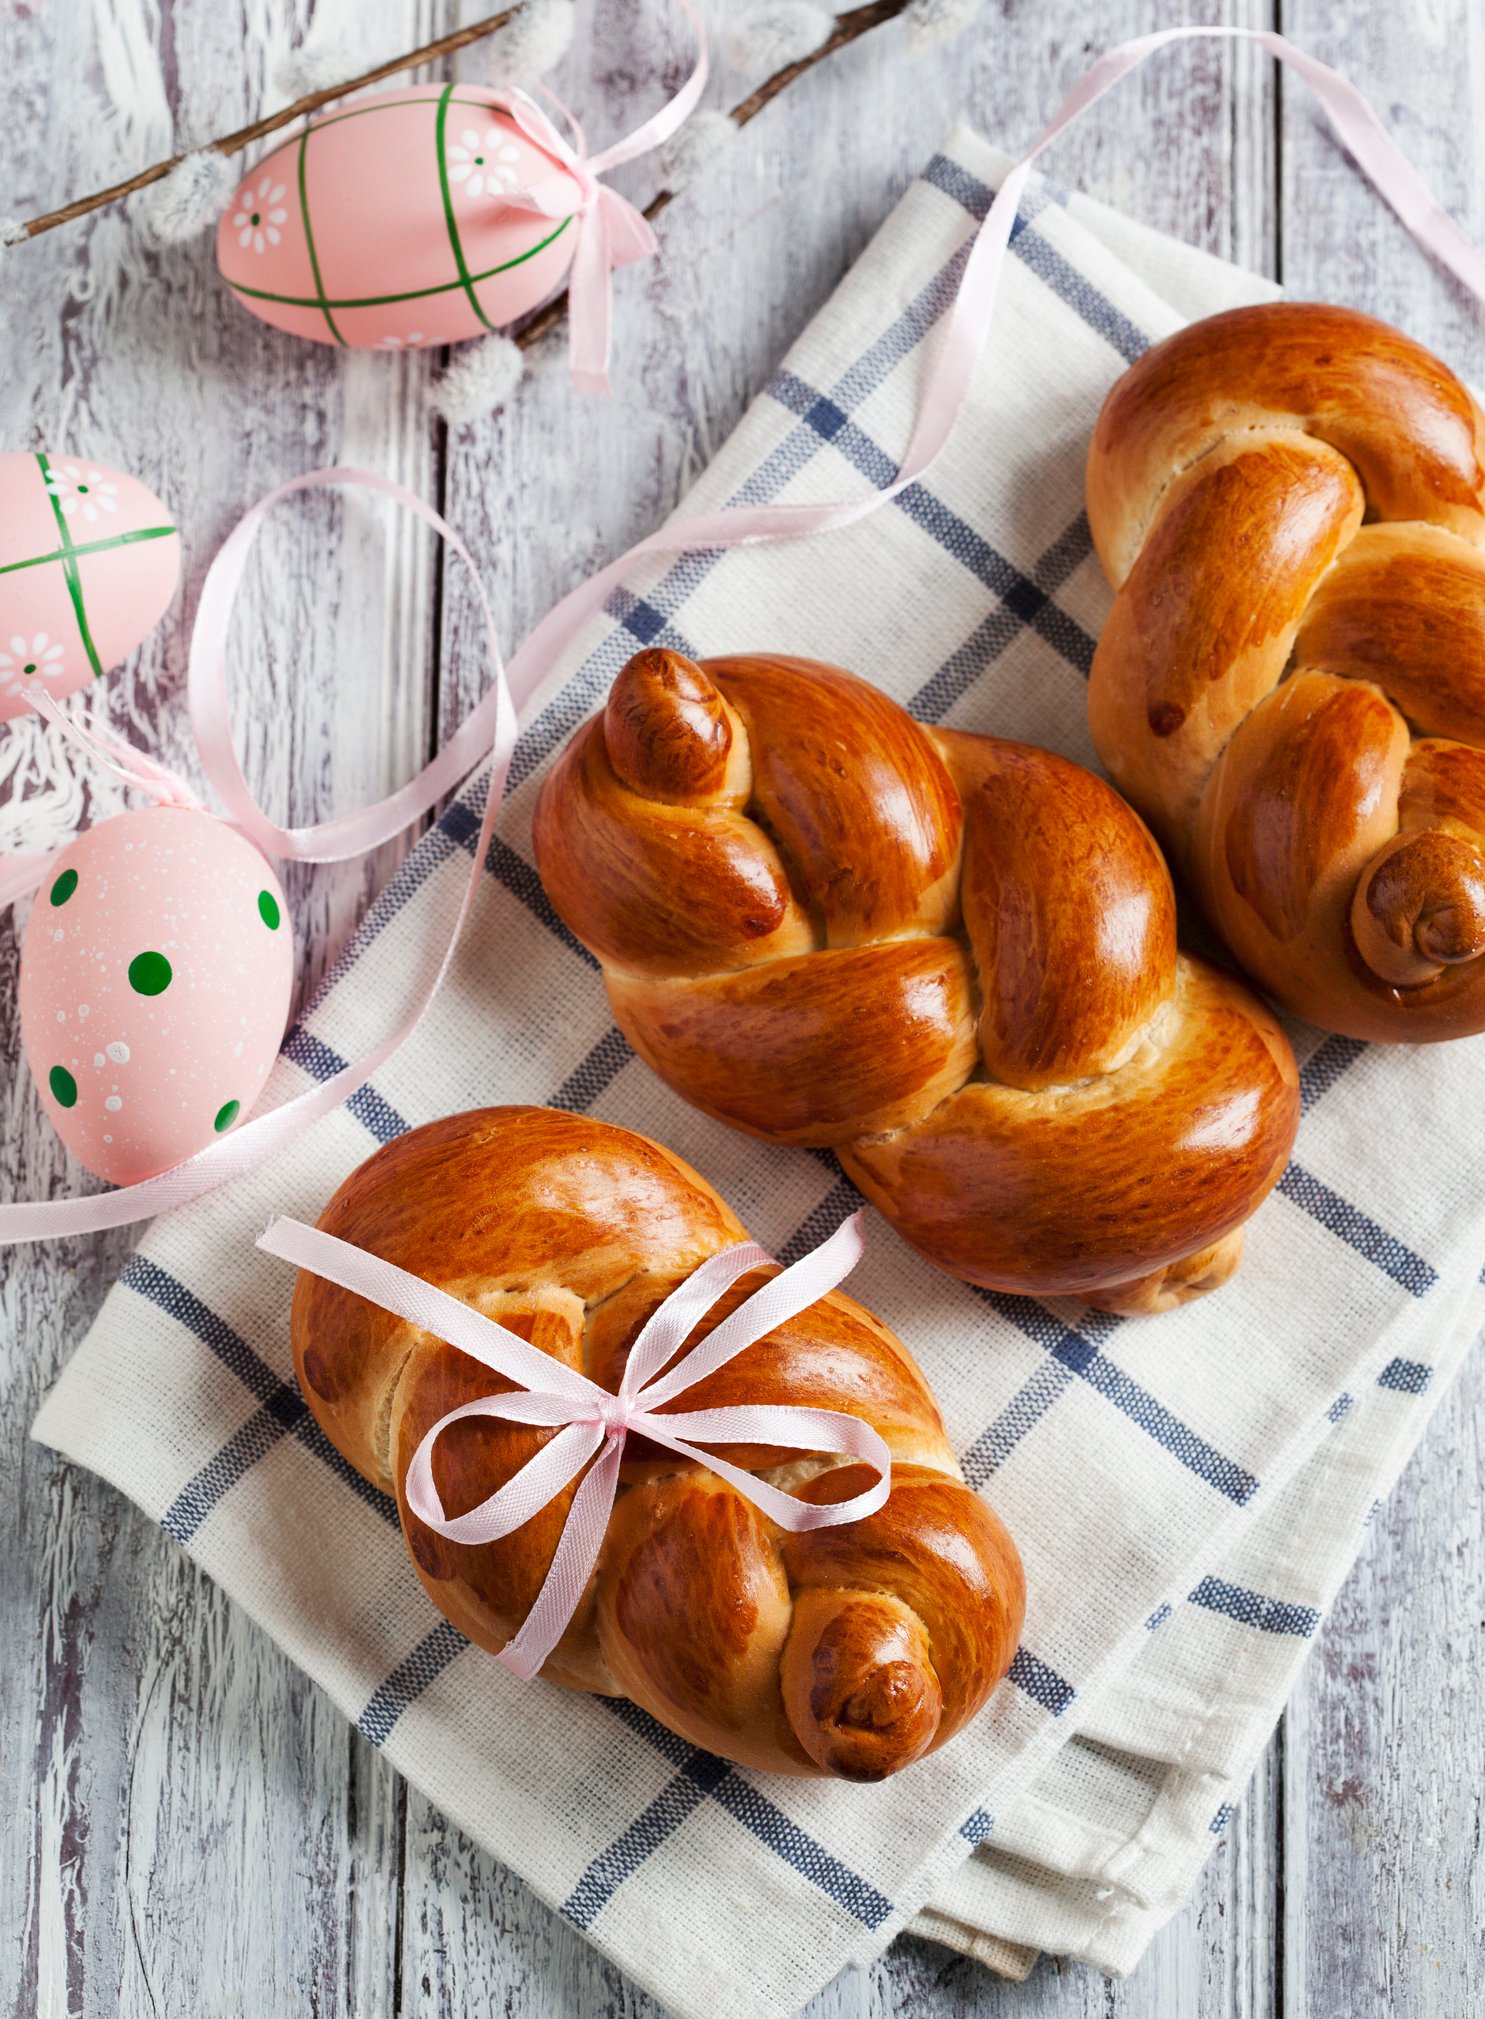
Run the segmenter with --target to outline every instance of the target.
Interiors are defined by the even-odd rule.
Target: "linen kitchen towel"
[[[851,529],[791,544],[640,563],[527,709],[498,838],[452,978],[417,1036],[364,1089],[269,1168],[160,1220],[148,1233],[38,1418],[35,1434],[122,1488],[241,1603],[414,1783],[681,2019],[789,2015],[849,1960],[867,1960],[909,1922],[985,1954],[1048,1945],[1124,1969],[1182,1894],[1267,1734],[1306,1641],[1353,1554],[1365,1510],[1397,1468],[1472,1335],[1485,1230],[1484,1041],[1389,1051],[1296,1029],[1306,1111],[1295,1162],[1251,1226],[1241,1272],[1215,1297],[1137,1322],[970,1288],[936,1272],[877,1222],[851,1290],[905,1336],[933,1382],[968,1480],[989,1494],[1022,1548],[1031,1598],[1010,1680],[968,1733],[893,1781],[868,1788],[761,1777],[702,1754],[630,1707],[519,1682],[436,1615],[408,1564],[391,1506],[336,1459],[296,1394],[287,1339],[291,1276],[252,1245],[276,1213],[314,1220],[335,1185],[378,1143],[433,1116],[498,1101],[555,1103],[657,1136],[697,1166],[781,1259],[819,1241],[856,1203],[829,1159],[747,1139],[691,1111],[632,1056],[612,1025],[594,963],[556,921],[531,867],[530,814],[545,765],[640,644],[704,654],[759,648],[831,659],[875,680],[924,720],[1036,741],[1090,763],[1083,688],[1108,599],[1081,509],[1083,454],[1102,397],[1125,364],[1187,317],[1272,292],[1266,285],[1039,182],[1019,217],[991,341],[958,432],[927,478]],[[763,391],[684,508],[834,497],[889,480],[909,434],[925,353],[1005,161],[964,129],[935,156]],[[327,1076],[401,1019],[452,923],[478,826],[478,780],[410,854],[286,1045],[270,1097]]]

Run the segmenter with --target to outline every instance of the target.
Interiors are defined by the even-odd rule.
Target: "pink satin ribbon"
[[[1110,50],[1085,73],[1036,142],[1011,169],[974,236],[955,298],[930,342],[912,435],[895,479],[886,486],[837,501],[725,508],[667,526],[643,540],[565,596],[531,632],[512,659],[507,682],[490,609],[468,550],[441,518],[414,495],[386,479],[345,467],[316,471],[285,484],[256,504],[229,536],[207,573],[192,641],[188,683],[191,713],[203,769],[233,822],[270,853],[305,860],[336,860],[360,854],[399,833],[493,751],[493,768],[476,853],[451,939],[414,1012],[392,1035],[332,1078],[268,1114],[258,1116],[168,1173],[118,1192],[80,1200],[0,1205],[0,1242],[46,1238],[129,1223],[195,1197],[273,1154],[363,1084],[415,1029],[442,984],[473,899],[504,788],[519,709],[621,580],[642,558],[798,539],[849,525],[870,516],[924,475],[952,433],[986,344],[1012,224],[1033,163],[1051,143],[1133,68],[1173,42],[1202,37],[1257,42],[1308,82],[1359,165],[1423,247],[1485,304],[1485,257],[1437,203],[1353,85],[1272,31],[1185,25],[1138,38]],[[226,626],[256,528],[275,502],[307,487],[363,483],[411,509],[441,535],[475,574],[495,676],[492,686],[433,761],[397,792],[373,807],[310,827],[282,828],[269,821],[251,796],[233,750],[225,674]],[[640,152],[648,128],[618,146]]]
[[[90,709],[69,717],[46,690],[37,690],[25,696],[33,711],[101,768],[107,770],[127,786],[145,792],[155,803],[203,812],[209,810],[191,786],[163,764],[116,737]],[[43,880],[62,851],[62,847],[39,853],[15,853],[0,858],[0,910],[33,892]]]
[[[610,169],[660,146],[677,131],[698,103],[710,73],[705,35],[690,0],[678,1],[698,32],[699,56],[686,82],[667,105],[622,140],[590,156],[575,122],[576,144],[570,143],[527,94],[514,88],[505,95],[505,107],[527,137],[561,167],[501,201],[549,218],[575,217],[578,234],[569,276],[569,346],[571,378],[580,392],[609,394],[611,387],[608,372],[611,337],[611,273],[617,268],[653,256],[659,248],[650,224],[630,201],[598,179]]]
[[[257,1243],[259,1248],[358,1295],[453,1346],[516,1385],[516,1391],[484,1395],[446,1413],[421,1439],[405,1478],[407,1505],[429,1529],[459,1544],[481,1545],[514,1533],[555,1498],[596,1458],[573,1497],[548,1573],[525,1622],[497,1657],[525,1681],[538,1673],[565,1631],[585,1591],[606,1534],[627,1436],[637,1434],[711,1470],[787,1531],[800,1532],[857,1521],[884,1506],[890,1491],[891,1453],[876,1429],[852,1415],[815,1407],[759,1404],[662,1413],[667,1404],[831,1291],[853,1269],[865,1246],[858,1211],[825,1242],[766,1282],[675,1365],[662,1372],[696,1326],[741,1276],[773,1260],[757,1243],[741,1243],[712,1256],[666,1297],[646,1321],[629,1355],[617,1394],[604,1389],[446,1292],[352,1244],[293,1220],[279,1217]],[[478,1416],[558,1430],[509,1481],[467,1514],[447,1517],[434,1480],[432,1456],[441,1434],[454,1424]],[[694,1441],[764,1445],[857,1458],[877,1472],[874,1485],[842,1502],[820,1504],[802,1501],[697,1445]]]
[[[269,852],[305,860],[344,859],[397,832],[442,793],[451,753],[470,751],[463,765],[488,754],[491,770],[479,835],[450,938],[411,1011],[389,1035],[326,1080],[267,1113],[257,1115],[197,1154],[151,1179],[94,1196],[0,1205],[0,1244],[62,1237],[131,1223],[187,1202],[251,1170],[288,1147],[306,1128],[345,1101],[393,1055],[419,1025],[447,975],[483,873],[516,737],[516,712],[507,680],[492,611],[469,550],[442,518],[400,485],[371,474],[337,466],[293,480],[254,506],[223,546],[207,572],[193,637],[188,687],[203,767],[227,807],[229,819]],[[403,504],[430,525],[471,570],[494,672],[493,687],[442,753],[402,792],[366,810],[313,828],[280,829],[267,819],[248,791],[226,732],[226,638],[231,609],[252,539],[267,509],[280,498],[309,487],[361,483]],[[477,717],[480,726],[477,739],[468,734]]]

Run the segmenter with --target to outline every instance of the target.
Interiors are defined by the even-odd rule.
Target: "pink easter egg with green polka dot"
[[[155,806],[108,819],[82,834],[59,855],[35,898],[21,954],[19,1001],[23,1047],[44,1106],[64,1143],[90,1171],[118,1185],[136,1182],[173,1166],[227,1133],[247,1115],[265,1082],[284,1036],[290,1005],[293,963],[286,903],[276,875],[259,850],[225,822],[200,811]]]
[[[180,539],[167,508],[149,489],[127,474],[85,456],[0,452],[0,722],[30,713],[28,692],[41,690],[58,700],[112,670],[150,633],[174,595],[180,572]]]
[[[452,83],[361,94],[322,114],[255,166],[229,203],[217,230],[217,258],[222,277],[246,309],[293,335],[353,348],[398,350],[457,342],[507,324],[539,304],[561,284],[578,236],[574,217],[553,217],[511,205],[510,193],[553,177],[571,182],[574,207],[583,193],[576,178],[520,129],[495,89]]]

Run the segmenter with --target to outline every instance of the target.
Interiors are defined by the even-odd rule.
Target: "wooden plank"
[[[105,1487],[24,1440],[42,1391],[86,1325],[132,1242],[129,1233],[8,1257],[1,1294],[12,1373],[0,1402],[7,1459],[0,1485],[7,1661],[0,1665],[0,1781],[10,1794],[7,1853],[0,1861],[0,1917],[19,1936],[0,1950],[0,2003],[8,2012],[130,2014],[201,2010],[386,2010],[384,1958],[366,1968],[367,1927],[384,1936],[401,1858],[385,1769],[352,1760],[343,1720],[180,1554]],[[169,500],[185,532],[188,583],[169,618],[105,693],[113,718],[170,758],[186,752],[182,694],[188,621],[205,561],[242,505],[270,482],[336,456],[396,471],[425,493],[435,477],[417,365],[341,359],[270,333],[227,302],[214,276],[211,241],[155,254],[122,214],[108,214],[16,250],[5,279],[12,331],[0,401],[6,445],[51,445],[95,454],[131,468]],[[238,622],[239,675],[256,686],[245,758],[271,809],[310,819],[387,790],[429,739],[431,582],[416,542],[384,536],[379,515],[318,506],[272,534]],[[192,139],[236,125],[258,100],[267,37],[285,43],[304,18],[295,0],[160,9],[146,0],[100,0],[96,8],[5,9],[0,36],[10,112],[0,144],[6,205],[32,210],[159,156],[177,131]],[[5,1196],[78,1187],[19,1066],[13,1018],[7,1020],[3,1131]],[[305,982],[320,970],[392,860],[289,876]],[[437,9],[403,0],[378,10],[377,33],[413,43]],[[9,918],[0,929],[0,987],[14,991],[17,941]],[[107,784],[91,785],[94,813],[122,803]]]
[[[1346,1586],[1289,1712],[1285,1808],[1285,2009],[1348,2012],[1360,2019],[1472,2010],[1485,1957],[1485,1903],[1478,1849],[1482,1817],[1478,1762],[1485,1754],[1485,1704],[1478,1683],[1485,1610],[1485,1525],[1480,1521],[1485,1394],[1477,1359],[1445,1403]],[[1479,384],[1482,380],[1479,309],[1419,251],[1334,142],[1302,86],[1284,83],[1281,130],[1286,198],[1281,222],[1284,277],[1293,292],[1351,303],[1400,324]],[[1341,13],[1314,0],[1290,0],[1285,32],[1360,86],[1442,202],[1478,242],[1485,238],[1485,150],[1478,116],[1485,76],[1485,23],[1472,0],[1435,0]]]
[[[1485,1706],[1479,1680],[1485,1637],[1485,1384],[1477,1351],[1371,1532],[1370,1544],[1342,1593],[1289,1715],[1295,1763],[1286,1784],[1286,1994],[1294,2010],[1344,2009],[1359,2019],[1411,2019],[1472,2010],[1485,1961],[1485,1868],[1478,1853],[1485,1817],[1478,1763],[1485,1754]]]

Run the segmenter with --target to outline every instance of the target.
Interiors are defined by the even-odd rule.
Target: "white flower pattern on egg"
[[[65,519],[80,514],[87,523],[98,523],[100,513],[113,514],[118,510],[118,486],[94,467],[68,462],[50,464],[45,486]]]
[[[421,331],[416,331],[404,336],[388,334],[379,339],[378,347],[385,350],[394,351],[421,346],[425,340]]]
[[[482,139],[473,128],[464,128],[459,142],[450,144],[446,151],[450,183],[464,185],[468,195],[478,198],[483,195],[497,196],[514,190],[518,187],[520,151],[515,144],[503,136],[500,127],[489,127]]]
[[[269,245],[278,245],[282,239],[281,228],[289,215],[282,202],[286,192],[283,184],[275,183],[271,175],[263,175],[255,189],[250,180],[239,192],[237,209],[232,220],[241,247],[261,256]]]
[[[61,643],[50,639],[46,631],[38,631],[28,641],[23,635],[13,635],[9,641],[9,650],[0,651],[0,690],[9,695],[24,693],[28,680],[36,676],[54,679],[65,673],[64,649]]]

